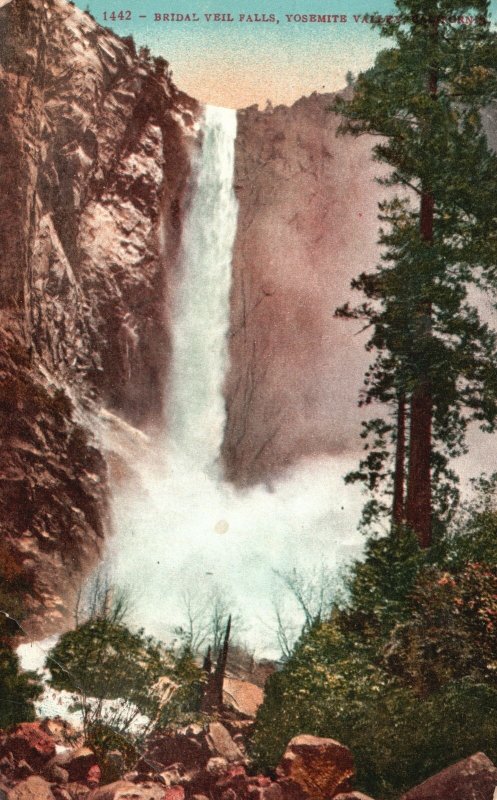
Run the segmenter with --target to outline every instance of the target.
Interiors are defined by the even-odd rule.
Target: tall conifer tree
[[[385,472],[385,437],[391,436],[396,444],[393,468],[393,523],[405,523],[416,532],[421,547],[428,547],[432,542],[433,477],[448,467],[448,459],[464,450],[464,433],[471,418],[493,430],[497,417],[497,337],[481,317],[474,298],[478,292],[495,292],[497,281],[497,157],[490,151],[483,128],[482,113],[497,96],[497,40],[488,23],[488,2],[455,2],[451,0],[397,0],[397,16],[378,22],[382,36],[394,38],[394,47],[380,52],[372,68],[358,77],[351,100],[339,99],[335,108],[345,117],[342,132],[375,135],[374,158],[390,167],[389,176],[380,182],[399,191],[380,206],[382,259],[375,272],[362,274],[352,285],[364,293],[366,301],[357,308],[343,307],[338,314],[366,319],[373,331],[368,347],[378,354],[366,377],[364,402],[380,401],[396,408],[396,422],[391,426],[378,420],[366,422],[365,436],[373,431],[376,443],[353,478],[364,478],[373,489]]]

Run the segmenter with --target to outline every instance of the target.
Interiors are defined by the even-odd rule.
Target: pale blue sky
[[[317,91],[333,91],[343,87],[346,70],[357,72],[371,63],[378,48],[387,44],[370,25],[354,18],[377,12],[385,14],[395,12],[394,0],[284,0],[202,0],[77,0],[83,9],[87,4],[98,22],[111,26],[120,36],[132,33],[138,44],[147,44],[156,55],[162,55],[170,62],[177,85],[203,102],[231,107],[243,107],[256,102],[263,105],[269,97],[273,103],[292,103],[301,96]],[[308,14],[347,15],[347,23],[290,23],[285,15]],[[159,12],[173,14],[198,14],[199,22],[154,22],[154,15]],[[240,22],[239,14],[257,14],[276,15],[280,23]],[[216,13],[232,14],[233,22],[207,22],[204,15]],[[110,13],[131,10],[132,21],[110,20]]]

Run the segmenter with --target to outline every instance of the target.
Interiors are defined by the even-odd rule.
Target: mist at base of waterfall
[[[362,500],[359,490],[343,485],[343,474],[355,464],[351,460],[322,458],[303,462],[268,489],[262,486],[240,491],[199,469],[193,468],[191,462],[177,454],[165,463],[158,460],[152,468],[149,458],[136,465],[140,488],[136,492],[125,486],[113,495],[114,528],[120,533],[109,543],[106,565],[112,581],[130,591],[132,621],[166,642],[174,638],[174,628],[186,624],[187,602],[196,607],[196,599],[208,598],[211,589],[219,589],[244,621],[238,637],[261,655],[277,656],[275,604],[283,605],[298,618],[298,611],[277,575],[294,569],[303,574],[318,573],[322,568],[339,576],[342,568],[361,553],[364,538],[356,531]]]

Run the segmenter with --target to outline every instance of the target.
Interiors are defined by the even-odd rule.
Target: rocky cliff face
[[[168,358],[168,336],[163,308],[168,276],[174,268],[181,232],[181,211],[189,169],[189,143],[198,104],[176,89],[164,65],[137,58],[132,41],[121,40],[64,0],[14,0],[0,11],[0,173],[3,179],[0,200],[0,417],[3,445],[0,461],[0,531],[30,575],[31,613],[43,606],[50,609],[56,626],[81,575],[98,555],[106,525],[106,465],[87,428],[95,400],[118,412],[125,419],[144,428],[158,424],[162,409],[162,394]]]
[[[350,298],[349,279],[373,266],[377,257],[377,203],[383,191],[373,182],[379,167],[371,161],[371,142],[337,135],[339,120],[329,109],[334,96],[314,94],[289,108],[282,106],[262,112],[255,107],[239,112],[236,158],[236,186],[239,202],[238,231],[233,260],[234,276],[232,295],[231,367],[226,386],[228,417],[224,454],[230,478],[241,484],[267,479],[302,456],[349,452],[358,430],[357,398],[367,358],[364,353],[364,337],[356,335],[359,327],[333,318],[336,307]]]

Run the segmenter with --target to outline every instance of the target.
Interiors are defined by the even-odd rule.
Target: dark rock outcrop
[[[101,403],[142,428],[159,423],[168,354],[164,297],[175,266],[181,231],[181,211],[189,170],[189,149],[197,103],[177,90],[162,65],[138,58],[131,40],[121,40],[65,0],[14,0],[0,10],[0,168],[2,179],[0,210],[0,417],[3,449],[0,464],[0,529],[3,539],[24,563],[31,600],[31,632],[37,608],[45,608],[44,633],[61,626],[61,616],[71,604],[69,594],[98,555],[106,527],[106,464],[87,430],[92,427],[92,403]]]

